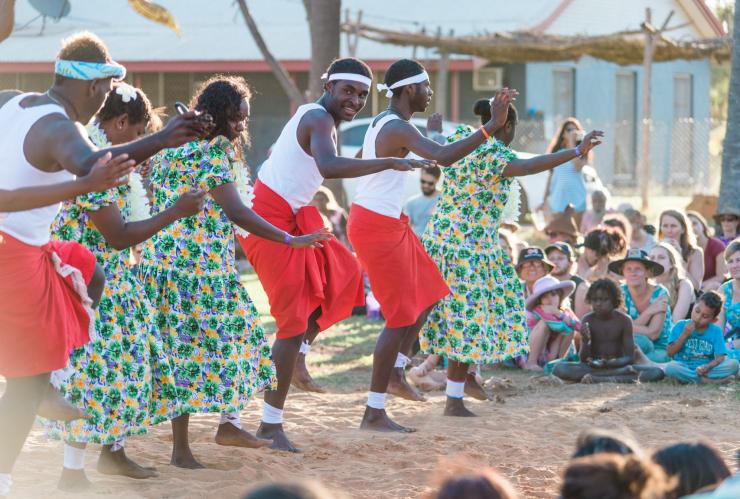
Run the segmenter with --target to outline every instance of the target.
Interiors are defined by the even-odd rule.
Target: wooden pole
[[[650,94],[651,90],[652,68],[652,61],[655,41],[654,36],[654,31],[651,26],[651,9],[646,7],[646,19],[642,26],[645,33],[645,42],[643,64],[642,93],[642,131],[640,167],[638,177],[640,181],[642,206],[642,210],[645,214],[649,208],[650,181],[651,177],[650,146],[651,110],[651,101]]]
[[[449,52],[440,50],[439,57],[439,63],[437,75],[437,84],[435,90],[435,111],[446,117],[446,109],[448,90],[449,58]],[[441,38],[441,28],[438,28],[438,37]]]

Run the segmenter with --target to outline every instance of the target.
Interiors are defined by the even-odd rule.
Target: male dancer
[[[404,432],[416,431],[394,423],[385,412],[385,398],[392,372],[401,377],[408,353],[432,307],[450,292],[445,281],[408,224],[408,217],[402,214],[404,187],[407,176],[403,172],[384,171],[363,177],[358,184],[357,195],[349,216],[348,235],[361,263],[368,274],[373,292],[380,304],[387,323],[377,342],[374,354],[373,371],[367,406],[361,425],[363,429]],[[384,85],[378,85],[379,90],[385,89],[391,99],[388,109],[375,118],[366,134],[362,152],[362,158],[403,158],[412,153],[447,166],[471,153],[505,123],[509,104],[517,92],[506,89],[498,92],[492,102],[492,119],[469,137],[444,146],[423,136],[409,121],[414,113],[426,111],[433,94],[428,76],[423,66],[416,61],[403,59],[392,64],[386,73]]]
[[[317,102],[300,106],[283,130],[275,145],[272,155],[261,169],[255,186],[254,211],[269,222],[293,235],[305,234],[323,228],[323,222],[317,208],[308,205],[324,179],[357,177],[391,169],[408,172],[414,168],[433,166],[433,162],[391,158],[363,160],[338,156],[336,148],[336,129],[340,122],[352,120],[365,105],[372,79],[370,68],[357,58],[336,59],[327,70],[324,92]],[[256,436],[273,440],[272,448],[297,452],[297,448],[288,439],[283,430],[283,409],[302,342],[315,337],[317,333],[350,316],[352,308],[363,303],[364,294],[360,267],[349,251],[336,240],[325,241],[320,249],[300,249],[254,237],[245,237],[240,241],[266,292],[277,327],[277,336],[272,351],[278,382],[277,391],[265,391],[263,417]]]
[[[89,252],[82,253],[76,247],[49,243],[50,227],[60,204],[50,206],[11,213],[3,219],[0,235],[4,241],[0,245],[0,337],[4,347],[0,351],[0,373],[7,378],[7,389],[0,403],[0,495],[7,495],[10,487],[10,472],[28,434],[41,399],[48,388],[50,372],[65,367],[69,351],[89,341],[89,305],[91,301],[85,285],[90,283],[95,262]],[[85,176],[99,159],[127,155],[137,164],[159,150],[198,138],[208,131],[193,112],[174,118],[165,129],[144,139],[117,147],[98,150],[87,139],[81,124],[87,123],[102,105],[114,78],[124,78],[125,69],[112,61],[103,42],[90,33],[79,33],[64,42],[55,65],[56,76],[52,87],[44,94],[22,94],[16,91],[0,92],[0,147],[3,151],[5,172],[0,178],[0,189],[11,190],[39,185],[44,186],[70,180],[74,175]],[[102,292],[102,278],[95,291]],[[134,164],[128,164],[123,171],[127,173]]]

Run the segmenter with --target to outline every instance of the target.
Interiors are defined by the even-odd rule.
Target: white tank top
[[[283,129],[275,144],[271,154],[258,173],[258,179],[288,202],[295,213],[300,208],[309,204],[325,179],[319,171],[314,158],[307,154],[300,145],[298,141],[297,132],[300,121],[307,112],[318,109],[327,112],[321,105],[314,103],[301,105]]]
[[[75,179],[74,175],[65,170],[58,172],[44,172],[31,165],[26,158],[23,149],[24,141],[30,129],[39,119],[50,114],[61,114],[68,117],[63,107],[57,104],[50,104],[26,108],[20,107],[20,102],[26,97],[33,94],[26,93],[15,97],[0,108],[0,148],[3,158],[0,177],[0,189],[9,190],[26,187],[56,184]],[[60,209],[61,202],[53,205],[26,211],[6,213],[0,219],[0,230],[29,245],[41,246],[49,242],[51,225]]]
[[[394,170],[390,169],[364,176],[359,178],[354,203],[380,214],[395,218],[400,218],[404,201],[405,184],[410,172]],[[401,118],[390,112],[369,126],[363,141],[362,159],[376,159],[376,143],[377,135],[385,124],[393,120]]]

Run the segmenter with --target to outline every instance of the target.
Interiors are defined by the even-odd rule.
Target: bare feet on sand
[[[120,475],[135,479],[146,479],[156,477],[159,475],[154,467],[144,467],[136,463],[127,457],[123,448],[113,452],[110,445],[105,445],[101,452],[97,464],[97,469],[101,474],[112,475]]]
[[[436,391],[444,389],[445,385],[445,382],[441,382],[434,378],[430,372],[423,368],[423,366],[419,366],[410,369],[408,373],[408,379],[419,389],[424,392]]]
[[[259,448],[269,446],[272,442],[269,440],[257,438],[248,432],[233,425],[227,422],[219,425],[215,438],[215,442],[220,445],[227,446],[231,446],[249,448]]]
[[[443,415],[447,416],[460,417],[477,417],[477,415],[467,409],[464,405],[462,398],[457,398],[447,397]]]
[[[416,429],[399,425],[391,420],[384,409],[376,409],[366,406],[366,410],[363,416],[360,428],[364,430],[367,430],[383,432],[388,432],[411,433],[416,432]]]
[[[61,490],[67,492],[75,493],[87,491],[91,488],[92,484],[88,479],[85,473],[84,469],[78,470],[74,470],[66,468],[62,468],[62,473],[57,486]]]
[[[316,383],[313,379],[308,371],[306,363],[306,355],[300,353],[297,358],[295,368],[291,382],[292,385],[301,390],[309,392],[326,393],[326,389]]]
[[[257,438],[270,440],[272,441],[270,448],[272,449],[296,453],[301,452],[288,438],[284,431],[282,424],[270,424],[261,422],[256,434]]]
[[[396,368],[394,367],[388,384],[387,393],[398,396],[405,399],[415,401],[426,401],[425,396],[418,390],[407,383],[405,376],[405,372],[403,368]]]
[[[539,365],[535,363],[534,364],[526,363],[523,368],[530,371],[537,372],[543,372],[543,368],[539,366]]]
[[[488,400],[489,398],[483,387],[479,383],[477,377],[472,373],[468,373],[466,377],[465,384],[465,394],[469,396],[478,400]]]
[[[192,469],[205,469],[205,466],[196,460],[188,446],[188,448],[183,450],[173,448],[173,450],[170,464],[179,468]]]
[[[86,419],[92,417],[81,409],[74,406],[65,399],[58,390],[51,385],[49,385],[43,397],[37,410],[37,414],[41,417],[51,420],[64,421],[70,421],[78,419]]]

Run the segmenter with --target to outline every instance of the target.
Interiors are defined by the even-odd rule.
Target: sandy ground
[[[481,417],[464,419],[442,417],[443,395],[435,392],[424,404],[389,397],[389,412],[401,423],[419,428],[416,434],[396,435],[363,432],[357,429],[364,408],[372,351],[381,324],[356,317],[326,332],[309,356],[312,373],[333,392],[323,395],[292,392],[288,402],[286,429],[304,452],[296,455],[266,450],[251,450],[218,446],[213,439],[219,415],[198,415],[191,418],[191,440],[194,453],[209,469],[192,471],[169,466],[171,437],[168,423],[154,428],[148,435],[126,441],[127,454],[142,464],[157,466],[161,476],[144,482],[102,475],[94,469],[99,447],[93,446],[88,453],[86,469],[95,486],[89,493],[74,496],[55,489],[62,463],[62,445],[45,439],[42,427],[35,427],[15,468],[13,498],[65,497],[216,497],[223,499],[240,497],[254,482],[267,479],[312,477],[357,498],[392,498],[419,497],[433,485],[441,459],[466,457],[474,463],[494,466],[512,481],[524,497],[556,497],[560,475],[568,460],[578,432],[595,426],[628,430],[647,448],[655,448],[681,440],[706,439],[719,447],[735,470],[735,454],[740,446],[737,415],[740,411],[740,382],[728,386],[680,387],[664,382],[652,385],[552,385],[521,371],[495,370],[484,372],[485,377],[509,378],[512,388],[492,394],[497,401],[467,403]],[[269,330],[272,326],[259,286],[252,276],[246,282]],[[261,402],[254,400],[241,417],[246,430],[256,430]]]

